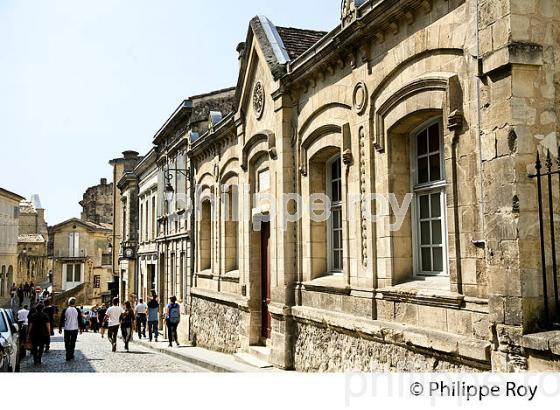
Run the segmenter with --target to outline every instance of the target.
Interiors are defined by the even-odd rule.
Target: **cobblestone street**
[[[130,353],[125,352],[122,341],[118,340],[118,349],[116,353],[111,353],[111,346],[106,337],[103,340],[99,334],[89,333],[84,333],[78,337],[74,361],[66,362],[65,356],[63,336],[57,333],[51,339],[51,350],[43,356],[42,365],[34,366],[32,356],[28,353],[21,363],[21,372],[102,373],[140,372],[144,373],[155,372],[161,373],[166,372],[202,372],[206,370],[152,350],[132,343],[130,347]]]

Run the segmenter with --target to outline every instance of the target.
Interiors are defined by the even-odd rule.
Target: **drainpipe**
[[[196,251],[196,234],[195,223],[196,223],[194,202],[195,200],[195,192],[194,179],[195,171],[191,160],[188,170],[188,177],[190,193],[191,207],[191,213],[190,218],[191,222],[190,227],[191,231],[190,240],[190,279],[187,284],[187,296],[189,301],[188,324],[188,331],[189,339],[192,339],[191,335],[192,307],[193,298],[192,295],[192,291],[195,272],[195,265],[196,261],[195,257]],[[188,290],[190,285],[190,291]]]

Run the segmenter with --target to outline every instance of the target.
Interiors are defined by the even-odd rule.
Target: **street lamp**
[[[170,202],[172,201],[175,193],[174,189],[170,183],[169,181],[166,185],[164,192],[164,194],[166,198],[167,201]],[[169,177],[168,180],[170,179]]]
[[[166,199],[169,203],[173,200],[175,194],[175,190],[171,184],[171,180],[175,177],[171,174],[172,171],[179,173],[188,179],[190,172],[190,168],[184,169],[172,168],[174,169],[168,168],[164,175],[167,182],[164,190],[164,194]]]

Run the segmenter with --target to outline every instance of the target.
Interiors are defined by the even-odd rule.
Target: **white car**
[[[8,370],[14,372],[18,372],[20,368],[20,355],[19,336],[17,324],[12,321],[12,316],[4,309],[0,309],[0,342],[7,357],[8,361]]]

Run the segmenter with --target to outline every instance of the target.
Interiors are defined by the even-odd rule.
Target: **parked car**
[[[8,359],[8,371],[19,372],[20,368],[20,353],[19,332],[17,324],[13,320],[13,314],[11,314],[5,309],[0,309],[0,343]]]
[[[8,372],[10,371],[9,366],[9,362],[10,358],[4,347],[4,343],[7,344],[1,336],[0,338],[0,373],[4,372]]]

